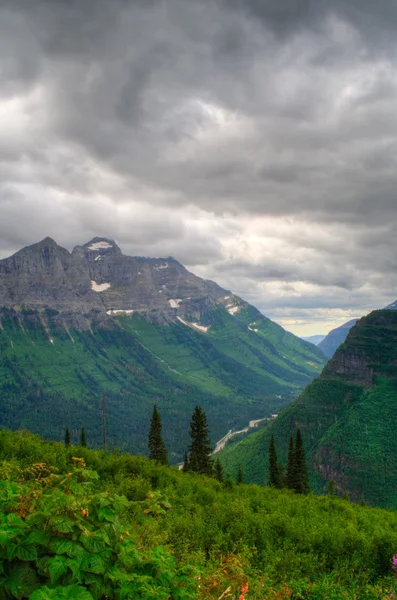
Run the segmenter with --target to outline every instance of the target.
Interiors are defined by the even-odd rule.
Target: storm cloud
[[[115,238],[126,253],[149,255],[173,255],[199,275],[214,279],[257,305],[264,313],[299,334],[318,333],[397,299],[397,45],[397,4],[392,0],[277,0],[34,0],[2,0],[0,8],[0,252],[2,257],[49,234],[68,248],[98,234]]]

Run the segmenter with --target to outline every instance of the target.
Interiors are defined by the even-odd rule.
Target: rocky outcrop
[[[336,353],[326,367],[326,375],[331,377],[338,376],[342,376],[345,381],[356,384],[366,386],[372,385],[373,381],[374,371],[372,367],[368,365],[368,360],[363,356],[350,351]]]

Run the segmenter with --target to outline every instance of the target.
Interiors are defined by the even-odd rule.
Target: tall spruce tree
[[[308,493],[309,489],[308,474],[307,470],[305,454],[302,437],[301,431],[298,427],[296,435],[294,457],[293,482],[293,488],[296,493],[304,494]]]
[[[213,471],[213,466],[211,456],[212,449],[209,437],[208,426],[206,416],[200,406],[196,406],[191,419],[190,426],[190,431],[191,443],[189,446],[189,470],[198,473],[208,475],[212,475]]]
[[[69,428],[66,428],[65,433],[65,442],[64,442],[66,447],[70,447],[71,445],[71,440]]]
[[[281,471],[277,461],[277,453],[273,434],[270,441],[269,450],[269,485],[272,487],[279,488],[283,488],[283,483],[281,480]]]
[[[83,427],[81,430],[80,442],[80,446],[85,447],[87,447],[87,444],[85,430]]]
[[[167,451],[161,435],[162,429],[161,418],[156,405],[154,405],[153,411],[150,424],[148,440],[149,458],[158,461],[159,463],[167,465],[168,463],[167,455]]]
[[[243,483],[243,474],[242,469],[240,464],[239,463],[238,468],[236,482],[239,485]]]
[[[291,434],[289,442],[287,465],[286,484],[289,489],[294,489],[294,465],[295,453],[293,436]]]
[[[218,458],[215,463],[215,477],[221,484],[223,481],[223,468],[219,458]]]
[[[189,466],[188,455],[186,451],[185,450],[184,456],[184,460],[183,464],[182,469],[183,472],[187,472],[189,470]]]

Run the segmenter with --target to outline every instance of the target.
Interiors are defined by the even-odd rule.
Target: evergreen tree
[[[71,445],[71,441],[69,428],[66,428],[65,433],[65,442],[64,442],[66,447],[70,447]]]
[[[222,483],[223,481],[223,468],[219,458],[218,458],[215,463],[215,477],[218,481]]]
[[[277,463],[277,474],[278,488],[285,488],[286,486],[286,477],[284,473],[284,467],[281,463]]]
[[[335,479],[334,481],[333,479],[329,481],[328,488],[328,496],[332,496],[331,497],[335,496]]]
[[[277,460],[277,455],[275,443],[274,436],[272,435],[269,447],[269,485],[272,487],[279,488],[283,487],[282,482],[280,478],[280,469]]]
[[[206,415],[199,405],[195,407],[190,424],[190,431],[191,443],[189,447],[189,470],[202,474],[212,475],[213,469],[211,454],[212,449],[209,437]]]
[[[148,440],[149,458],[158,461],[159,463],[167,465],[168,464],[166,448],[161,435],[162,427],[160,415],[157,409],[157,405],[154,405],[153,411],[150,424]]]
[[[240,463],[238,466],[238,468],[236,482],[238,484],[242,484],[243,482],[243,475]]]
[[[298,427],[297,431],[295,443],[294,461],[293,478],[293,488],[297,494],[298,493],[303,494],[308,493],[309,489],[308,479],[308,475],[306,463],[305,453],[303,445],[302,435],[300,430]]]
[[[87,444],[85,430],[83,427],[81,430],[80,443],[80,445],[83,447],[87,447]]]
[[[185,450],[184,456],[184,460],[182,470],[183,472],[187,472],[189,469],[188,455],[186,451]]]
[[[295,453],[293,436],[291,434],[289,442],[287,469],[286,480],[286,484],[289,489],[294,489],[294,463]]]

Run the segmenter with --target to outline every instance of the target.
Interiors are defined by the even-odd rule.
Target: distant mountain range
[[[353,319],[348,322],[330,331],[318,345],[318,346],[327,358],[331,358],[338,348],[345,340],[351,328],[356,323],[358,319]]]
[[[318,334],[319,335],[314,335],[300,338],[315,345],[317,345],[325,339],[326,335]]]
[[[331,358],[337,349],[345,340],[350,330],[355,324],[359,319],[353,319],[332,330],[318,343],[308,338],[301,338],[316,344],[321,350],[327,358]],[[385,307],[385,310],[397,310],[397,301],[396,301]]]
[[[233,473],[240,463],[244,474],[245,481],[263,484],[267,477],[267,452],[271,435],[275,436],[280,457],[285,465],[289,438],[299,426],[302,431],[310,467],[312,489],[318,493],[326,492],[329,480],[334,480],[338,494],[348,493],[351,499],[358,501],[362,496],[369,503],[397,509],[397,312],[393,310],[378,310],[359,320],[349,331],[345,341],[337,350],[319,377],[308,386],[296,401],[280,413],[277,419],[266,428],[227,448],[220,455],[226,470]]]
[[[14,428],[26,427],[51,439],[62,439],[65,427],[69,427],[76,441],[80,427],[85,427],[90,445],[100,445],[102,436],[102,417],[105,410],[109,446],[146,453],[148,420],[156,402],[163,418],[165,440],[174,460],[179,460],[188,442],[188,424],[195,405],[200,403],[206,411],[214,441],[231,428],[246,425],[249,420],[269,416],[290,402],[322,369],[325,357],[319,349],[284,330],[242,299],[213,282],[195,276],[173,258],[125,257],[114,241],[104,238],[96,238],[70,252],[48,238],[0,261],[0,426]]]

